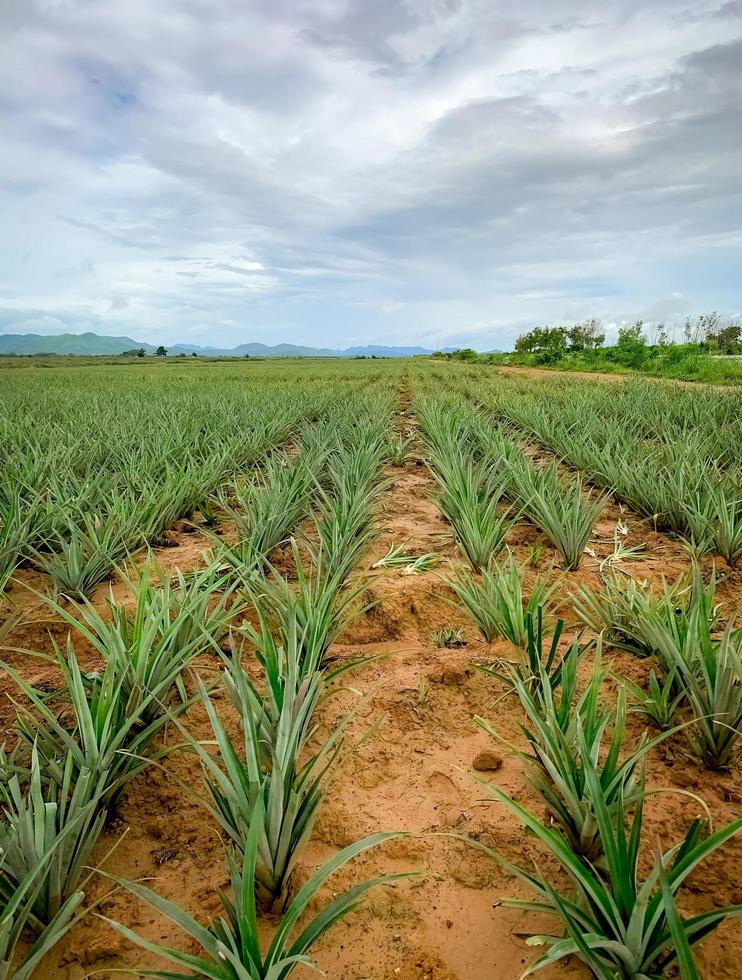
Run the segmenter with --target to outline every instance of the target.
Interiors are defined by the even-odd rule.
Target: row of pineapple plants
[[[278,369],[269,365],[228,368],[192,365],[186,374],[160,368],[87,369],[81,386],[79,369],[5,373],[0,404],[0,596],[7,589],[18,567],[30,566],[50,575],[62,591],[85,594],[113,573],[115,565],[146,545],[157,542],[176,520],[199,508],[231,476],[261,461],[269,450],[293,437],[303,422],[330,416],[352,395],[395,379],[399,368],[368,371],[361,377],[351,367],[340,369],[330,365],[311,373],[298,366]]]
[[[569,480],[561,477],[555,466],[541,465],[524,452],[518,443],[503,430],[490,424],[464,396],[453,394],[444,399],[430,395],[417,398],[416,406],[430,467],[439,488],[439,506],[453,528],[458,544],[474,570],[486,569],[504,547],[507,533],[521,516],[539,527],[557,550],[566,570],[577,569],[607,498],[586,491],[579,477]],[[509,508],[502,507],[505,500],[510,502]]]
[[[504,637],[521,653],[479,667],[517,695],[526,719],[521,729],[527,747],[507,746],[522,760],[531,788],[549,812],[546,822],[490,783],[482,781],[489,794],[514,814],[542,842],[570,879],[571,891],[560,891],[550,879],[511,863],[479,841],[470,841],[538,894],[535,901],[505,901],[508,906],[526,911],[552,911],[561,923],[563,934],[531,937],[529,945],[545,945],[549,950],[529,967],[527,974],[574,955],[600,978],[660,977],[677,964],[684,980],[700,976],[690,949],[730,915],[742,915],[742,906],[716,908],[684,919],[677,908],[676,893],[698,864],[742,829],[742,818],[714,832],[709,821],[693,820],[681,842],[659,855],[649,874],[640,875],[640,850],[649,846],[643,827],[643,807],[647,795],[644,772],[648,753],[672,734],[685,736],[700,765],[716,770],[738,767],[742,750],[742,631],[729,624],[720,635],[714,630],[719,612],[713,604],[714,579],[705,588],[696,569],[689,583],[677,584],[657,598],[641,586],[620,591],[611,579],[602,595],[583,588],[574,599],[576,611],[593,629],[603,629],[596,643],[575,640],[561,653],[562,621],[553,622],[543,581],[537,578],[527,597],[521,570],[511,555],[484,571],[480,584],[470,576],[465,588],[455,580],[449,583],[487,642]],[[612,673],[602,664],[605,639],[656,661],[661,680],[651,671],[647,689]],[[626,728],[630,711],[648,718],[659,731],[656,735],[643,734],[633,749],[627,745]],[[582,657],[593,647],[593,665],[586,685],[580,690],[577,671]],[[618,687],[610,707],[601,700],[601,689],[609,676]],[[476,722],[502,744],[496,728],[480,717]]]
[[[510,423],[584,472],[592,483],[607,488],[659,528],[682,536],[693,555],[717,554],[733,567],[742,559],[742,464],[738,450],[742,436],[742,396],[738,393],[685,388],[648,382],[617,384],[514,378],[502,376],[466,385],[471,396],[500,420]]]
[[[486,780],[480,783],[542,842],[571,882],[568,892],[537,872],[514,865],[480,841],[467,840],[536,893],[534,900],[512,900],[504,904],[526,911],[551,911],[562,926],[560,935],[533,936],[528,943],[548,949],[527,968],[526,975],[575,955],[601,979],[658,977],[677,967],[685,980],[699,976],[691,948],[730,915],[742,914],[742,906],[718,908],[684,919],[675,896],[697,865],[742,829],[742,819],[715,831],[705,821],[693,820],[681,842],[658,856],[648,874],[641,873],[640,855],[648,847],[644,821],[647,755],[666,738],[683,733],[701,765],[717,770],[738,766],[742,749],[742,632],[731,623],[719,631],[719,608],[714,604],[715,576],[705,585],[699,569],[655,597],[648,587],[617,571],[607,575],[600,590],[582,587],[571,597],[575,614],[597,639],[587,643],[579,636],[564,649],[562,620],[554,620],[550,601],[565,579],[539,574],[526,590],[524,572],[502,540],[513,519],[498,505],[500,496],[492,474],[502,474],[514,444],[496,428],[487,432],[477,412],[430,396],[417,404],[431,468],[438,483],[438,503],[471,567],[446,580],[458,604],[470,616],[487,644],[503,638],[512,645],[512,656],[478,666],[517,697],[525,716],[522,732],[526,747],[508,746],[522,761],[531,789],[548,810],[546,822]],[[647,689],[613,674],[604,666],[602,650],[607,643],[653,659],[660,675],[650,672]],[[630,712],[649,719],[659,731],[628,746],[626,732]],[[585,654],[592,650],[594,659],[586,684],[580,689],[578,668]],[[610,707],[600,695],[608,678],[619,686]],[[502,744],[503,740],[489,721],[477,716],[476,722]],[[482,444],[497,447],[490,457],[481,451]]]
[[[590,644],[576,639],[562,655],[557,644],[562,624],[558,622],[551,636],[541,629],[542,606],[534,616],[528,612],[526,648],[520,660],[485,669],[515,692],[525,715],[522,732],[526,748],[512,747],[523,763],[530,788],[549,813],[546,821],[493,785],[482,782],[491,797],[507,808],[545,847],[569,880],[569,890],[537,871],[516,866],[480,842],[471,841],[536,894],[534,900],[511,900],[503,904],[526,911],[552,912],[561,927],[561,933],[531,937],[528,944],[546,946],[546,952],[529,966],[526,975],[575,955],[600,979],[661,977],[676,967],[684,980],[700,977],[691,948],[729,916],[742,914],[742,906],[718,907],[683,918],[677,903],[677,893],[694,868],[742,829],[742,818],[714,830],[709,820],[693,819],[680,843],[657,853],[648,872],[642,857],[652,842],[643,825],[646,798],[664,791],[646,789],[647,755],[663,740],[682,730],[688,733],[703,765],[738,766],[742,741],[742,633],[725,632],[723,639],[712,641],[713,650],[690,642],[686,648],[685,672],[677,676],[689,709],[673,717],[674,726],[651,737],[645,733],[633,747],[627,745],[627,688],[621,685],[609,706],[601,697],[601,689],[609,673],[602,663],[603,635]],[[578,681],[578,663],[591,647],[594,663],[582,691]],[[714,684],[724,673],[726,701],[713,703],[718,692]],[[480,717],[477,723],[501,742],[496,728]],[[723,732],[723,755],[718,753]]]
[[[80,917],[91,876],[91,854],[131,780],[150,765],[166,762],[172,747],[161,739],[166,724],[179,730],[182,744],[200,760],[204,777],[205,805],[222,831],[232,888],[223,898],[226,915],[205,927],[145,886],[113,879],[177,923],[199,942],[203,955],[194,957],[153,946],[120,923],[111,923],[129,938],[202,976],[283,978],[307,958],[309,947],[377,881],[363,882],[327,904],[297,935],[294,926],[329,876],[353,856],[389,837],[378,833],[343,850],[291,895],[291,875],[312,825],[343,740],[344,722],[317,751],[308,747],[316,737],[313,709],[328,696],[331,679],[353,664],[327,664],[327,648],[348,619],[357,591],[345,583],[371,536],[389,405],[382,399],[382,409],[369,414],[370,402],[357,398],[338,421],[336,446],[318,438],[312,474],[313,533],[302,551],[294,547],[297,581],[291,582],[271,568],[269,557],[276,538],[263,539],[264,551],[255,550],[255,521],[248,528],[250,564],[226,567],[218,545],[206,570],[160,582],[146,569],[132,585],[134,608],[110,599],[106,616],[86,599],[49,603],[71,628],[65,644],[45,658],[58,669],[63,686],[51,696],[29,684],[17,670],[5,665],[24,697],[16,722],[17,749],[2,758],[5,819],[1,830],[0,899],[3,904],[0,976],[29,977],[47,952]],[[240,721],[240,740],[232,741],[212,699],[212,690],[191,670],[197,657],[209,653],[223,664],[221,680]],[[294,484],[273,480],[277,472],[269,466],[261,487],[271,496],[276,512],[302,517],[305,510],[293,508]],[[212,725],[217,755],[189,735],[185,711],[200,700]],[[268,950],[258,945],[258,907],[283,911]],[[81,669],[73,637],[85,638],[101,657],[102,667],[92,674]],[[256,683],[244,667],[245,647],[253,648],[262,676]],[[259,625],[241,622],[249,610],[255,610]],[[36,938],[25,949],[22,940],[30,934]]]

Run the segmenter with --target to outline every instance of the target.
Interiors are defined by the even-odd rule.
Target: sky
[[[0,0],[0,333],[94,332],[165,344],[297,343],[336,347],[370,343],[509,349],[516,335],[533,326],[600,317],[611,337],[621,322],[679,323],[687,314],[742,312],[742,0],[529,0],[60,0]]]

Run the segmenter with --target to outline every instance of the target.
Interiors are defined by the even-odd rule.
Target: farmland
[[[742,393],[632,379],[616,382],[501,372],[483,363],[335,361],[18,368],[0,370],[0,584],[4,816],[0,832],[0,977],[115,977],[122,970],[229,978],[310,977],[309,957],[331,978],[510,980],[544,956],[543,977],[738,976],[742,940],[727,907],[739,912],[742,781]]]

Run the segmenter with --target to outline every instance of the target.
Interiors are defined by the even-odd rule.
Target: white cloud
[[[655,309],[661,317],[740,306],[736,256],[742,232],[738,163],[742,142],[742,16],[737,2],[613,0],[599,6],[552,0],[523,5],[512,0],[337,0],[236,4],[227,0],[6,0],[0,7],[0,126],[5,137],[0,166],[0,329],[22,333],[88,329],[171,343],[183,338],[223,345],[252,340],[316,343],[373,342],[472,343],[484,348],[507,346],[523,325],[596,315],[614,323]]]

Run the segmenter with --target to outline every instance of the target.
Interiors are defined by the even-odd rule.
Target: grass
[[[615,347],[566,354],[553,362],[544,363],[534,354],[506,354],[490,356],[491,363],[521,366],[537,366],[542,369],[571,372],[589,372],[628,375],[640,374],[649,377],[697,382],[713,385],[742,385],[742,360],[738,358],[711,355],[694,344],[670,344],[665,346],[648,346],[639,352],[638,357],[629,363],[621,363],[621,352]]]

